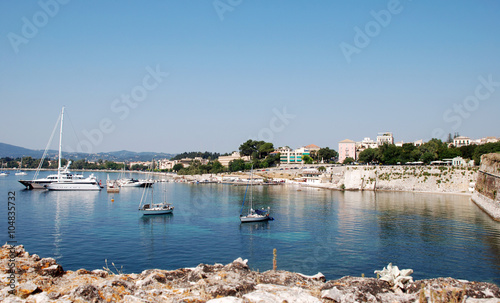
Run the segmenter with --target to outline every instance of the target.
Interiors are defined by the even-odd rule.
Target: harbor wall
[[[476,179],[477,168],[467,167],[439,166],[347,166],[342,168],[342,172],[333,173],[331,182],[336,189],[355,190],[377,190],[400,191],[434,192],[453,193],[470,193],[473,189],[473,184]]]
[[[472,196],[472,200],[481,208],[497,221],[500,221],[500,154],[496,153],[486,154],[481,157],[481,165],[477,174],[477,176],[474,195]]]

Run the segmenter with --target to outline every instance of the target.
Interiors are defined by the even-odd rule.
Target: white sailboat
[[[251,177],[246,189],[241,212],[240,217],[240,223],[253,222],[257,222],[262,221],[273,220],[275,219],[269,216],[270,212],[270,207],[267,208],[267,210],[263,208],[261,209],[253,209],[253,185],[252,187],[253,181],[253,167],[252,165],[251,173]],[[245,202],[246,195],[249,185],[251,189],[250,192],[250,200],[248,212],[246,215],[243,215],[243,209]]]
[[[62,147],[63,121],[64,111],[64,106],[61,113],[60,130],[59,146],[58,165],[58,170],[57,179],[53,182],[46,184],[45,187],[50,190],[66,191],[95,190],[100,190],[101,187],[96,178],[93,174],[86,178],[82,175],[74,175],[70,173],[63,173],[63,168],[61,167]],[[69,166],[70,162],[69,162],[65,169],[66,171]]]
[[[9,174],[9,173],[3,170],[4,168],[4,163],[2,162],[2,171],[0,171],[0,176],[8,176]]]
[[[174,211],[174,206],[166,202],[166,189],[163,202],[159,203],[154,203],[154,186],[149,187],[145,187],[141,199],[139,207],[139,211],[144,215],[159,215],[170,214]],[[146,203],[147,197],[149,192],[151,192],[151,203]]]
[[[21,161],[18,169],[15,174],[16,175],[27,175],[27,173],[21,170],[22,166],[22,159],[21,157]]]

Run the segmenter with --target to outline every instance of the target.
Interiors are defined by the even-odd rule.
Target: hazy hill
[[[172,158],[176,154],[149,152],[140,152],[140,153],[123,150],[121,151],[88,154],[84,153],[63,153],[63,158],[76,160],[81,159],[86,159],[90,161],[96,161],[100,159],[118,162],[125,161],[149,161],[155,159]],[[15,158],[19,157],[28,156],[35,158],[41,158],[43,154],[43,150],[34,150],[8,144],[4,143],[0,143],[0,158],[7,157]],[[58,152],[54,150],[49,150],[48,157],[52,158],[57,157]]]

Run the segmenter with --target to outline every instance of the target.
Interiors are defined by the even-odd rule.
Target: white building
[[[377,145],[380,146],[386,144],[394,144],[394,138],[392,132],[381,132],[383,133],[378,133],[377,138]]]
[[[293,150],[288,147],[282,147],[277,150],[280,154],[280,163],[283,164],[302,164],[302,158],[305,154],[309,156],[310,152],[306,147],[303,147]]]
[[[455,166],[468,166],[473,167],[474,165],[474,160],[470,160],[468,161],[459,156],[458,156],[452,159],[452,165]]]
[[[453,145],[457,148],[464,146],[467,146],[471,144],[471,141],[469,137],[460,136],[453,139]]]
[[[235,152],[232,153],[232,155],[226,156],[219,156],[218,160],[223,166],[228,167],[229,167],[229,163],[234,160],[243,159],[245,162],[250,161],[250,156],[241,156],[240,153],[235,151]]]

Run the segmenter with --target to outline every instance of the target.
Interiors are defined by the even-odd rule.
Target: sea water
[[[263,271],[273,269],[273,249],[277,249],[277,269],[299,272],[310,275],[321,272],[329,279],[337,279],[345,275],[375,277],[374,270],[380,270],[390,262],[402,269],[412,268],[414,279],[444,277],[491,282],[500,285],[500,222],[495,222],[470,201],[470,197],[463,195],[393,192],[342,192],[286,185],[274,186],[253,186],[253,207],[270,207],[274,221],[255,223],[240,223],[239,216],[246,187],[242,186],[161,182],[154,184],[154,202],[164,199],[176,207],[172,215],[142,216],[138,210],[144,188],[122,188],[119,193],[108,194],[105,189],[98,192],[59,192],[40,190],[26,190],[17,180],[21,178],[31,179],[33,171],[27,176],[16,176],[12,173],[0,179],[1,209],[0,227],[4,243],[9,240],[7,207],[9,191],[15,191],[15,240],[24,245],[28,252],[43,257],[54,257],[65,270],[100,269],[107,266],[115,272],[136,273],[153,268],[169,270],[186,267],[194,267],[201,263],[229,263],[239,257],[247,259],[251,269]],[[105,183],[106,173],[96,172],[97,177]],[[119,173],[109,173],[111,179],[119,178]],[[145,178],[137,174],[133,178]]]

